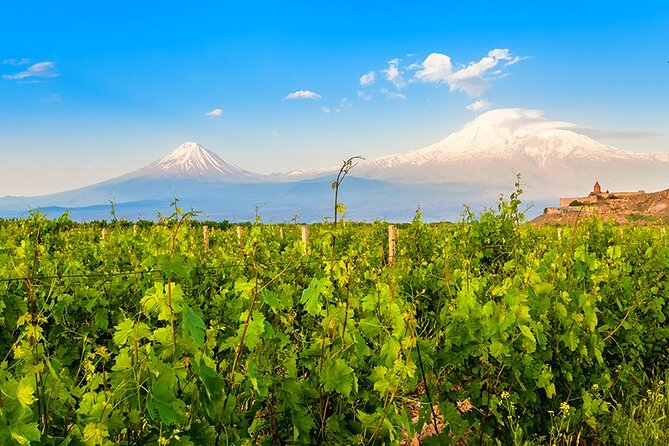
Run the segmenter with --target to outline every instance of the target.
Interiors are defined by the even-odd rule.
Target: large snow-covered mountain
[[[519,173],[533,196],[546,196],[586,192],[596,179],[616,190],[663,189],[669,185],[669,152],[643,153],[628,151],[603,144],[579,132],[582,128],[571,123],[546,120],[541,111],[520,109],[497,109],[483,114],[437,143],[419,150],[381,157],[361,167],[356,173],[365,177],[408,183],[481,182],[492,185],[508,184],[515,173]]]
[[[624,150],[600,143],[583,134],[586,129],[571,123],[547,120],[539,110],[499,109],[484,113],[441,141],[423,149],[383,157],[357,165],[346,180],[340,198],[346,203],[350,217],[360,219],[410,220],[419,205],[426,218],[433,220],[457,218],[464,203],[474,207],[493,204],[500,192],[508,193],[513,187],[515,173],[521,174],[527,198],[533,200],[536,214],[544,206],[556,204],[558,197],[587,194],[596,179],[610,191],[659,190],[669,188],[669,152],[641,153]],[[211,218],[235,220],[251,220],[257,208],[265,219],[284,221],[299,215],[302,221],[318,221],[331,213],[331,183],[339,167],[305,170],[296,169],[286,173],[266,175],[251,172],[229,162],[194,142],[186,142],[153,163],[116,178],[80,189],[36,197],[0,197],[0,217],[24,216],[28,209],[40,208],[56,215],[69,208],[76,219],[109,218],[109,201],[115,202],[117,216],[152,218],[159,212],[169,212],[169,204],[176,196],[182,205],[205,212]]]

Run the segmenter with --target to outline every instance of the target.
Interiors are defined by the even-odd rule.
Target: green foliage
[[[437,435],[420,439],[423,444],[519,444],[630,443],[635,439],[652,439],[666,430],[666,388],[658,384],[648,395],[640,384],[669,367],[669,238],[656,227],[622,227],[592,219],[563,229],[560,241],[554,228],[535,228],[523,224],[519,184],[513,195],[477,216],[467,211],[459,223],[424,224],[419,209],[413,222],[398,226],[395,264],[388,262],[388,224],[311,225],[308,250],[304,253],[299,226],[245,224],[242,239],[228,223],[210,233],[210,250],[204,253],[201,226],[175,205],[175,214],[158,224],[141,223],[136,237],[131,223],[118,220],[107,225],[104,241],[99,234],[103,223],[77,224],[65,217],[51,222],[36,212],[26,220],[0,221],[0,271],[0,312],[0,444],[172,445],[273,444],[396,444],[432,429]]]
[[[619,411],[614,414],[612,425],[613,436],[617,443],[633,446],[647,445],[652,446],[666,444],[669,431],[669,386],[663,378],[651,383],[645,395],[641,395],[638,399],[623,404]]]

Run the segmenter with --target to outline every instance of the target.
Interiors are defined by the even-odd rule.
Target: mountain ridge
[[[454,210],[463,204],[493,205],[500,192],[510,192],[517,173],[521,175],[525,199],[541,207],[562,196],[570,196],[588,190],[595,179],[605,182],[614,190],[662,190],[669,186],[669,152],[632,152],[603,144],[577,132],[578,126],[567,122],[547,120],[538,110],[498,109],[484,113],[437,143],[418,150],[381,157],[356,165],[344,187],[357,205],[365,207],[352,213],[368,219],[386,214],[410,221],[418,205],[427,214],[449,219],[460,214]],[[133,210],[148,202],[145,215],[157,209],[154,202],[163,200],[168,203],[175,197],[195,208],[221,215],[246,215],[259,205],[270,202],[273,214],[276,218],[293,216],[297,207],[310,206],[310,216],[327,213],[329,187],[339,168],[301,169],[266,175],[246,170],[224,159],[195,142],[187,141],[152,163],[123,175],[79,189],[34,197],[0,197],[0,216],[15,216],[29,208],[77,208],[114,203],[135,203]]]

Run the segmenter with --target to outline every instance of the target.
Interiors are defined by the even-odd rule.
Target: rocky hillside
[[[574,205],[552,208],[547,208],[543,214],[533,220],[532,223],[540,225],[549,224],[561,225],[574,223],[580,219],[586,218],[594,214],[608,220],[614,220],[620,223],[636,223],[640,224],[659,223],[669,223],[669,189],[657,192],[647,193],[641,192],[618,196],[614,194],[597,196],[593,203],[574,203]]]

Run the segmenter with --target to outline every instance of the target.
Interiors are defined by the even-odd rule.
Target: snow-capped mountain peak
[[[168,172],[180,171],[196,175],[210,173],[211,171],[223,173],[235,173],[242,172],[242,169],[224,160],[217,155],[195,142],[187,141],[182,144],[159,160],[152,164],[153,167]]]
[[[196,142],[188,141],[182,144],[158,160],[136,171],[135,176],[187,178],[215,180],[246,180],[254,178],[256,175],[241,168],[223,159]]]
[[[480,115],[441,141],[419,150],[381,157],[357,169],[356,174],[370,178],[409,183],[424,182],[443,182],[493,184],[511,184],[515,173],[520,173],[526,182],[535,193],[574,193],[587,189],[597,177],[618,190],[654,189],[666,188],[669,154],[648,152],[643,153],[624,150],[598,142],[586,135],[589,129],[570,122],[548,120],[541,111],[514,108],[492,110]]]
[[[541,111],[520,109],[497,109],[482,114],[468,123],[460,130],[452,133],[444,139],[425,148],[407,153],[387,156],[375,160],[373,164],[379,167],[390,167],[403,164],[418,165],[462,160],[493,159],[498,158],[505,159],[522,158],[542,166],[549,160],[574,156],[592,159],[627,158],[634,157],[633,153],[602,144],[578,132],[579,126],[568,122],[547,120]]]

